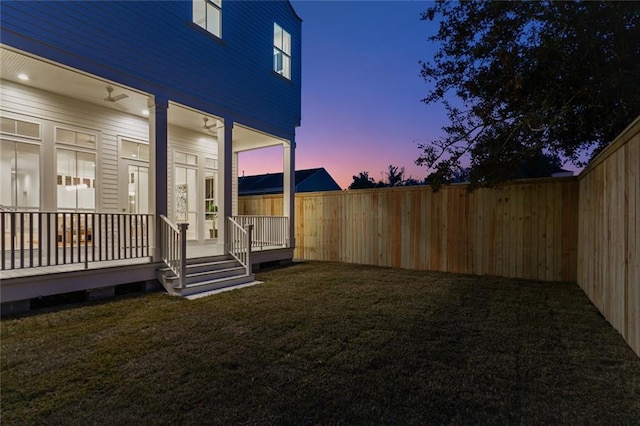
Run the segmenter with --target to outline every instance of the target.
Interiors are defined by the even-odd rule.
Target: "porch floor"
[[[53,274],[118,267],[125,266],[149,264],[153,263],[151,257],[143,257],[139,258],[98,261],[92,261],[88,263],[88,267],[85,270],[84,263],[70,263],[58,265],[28,267],[5,270],[0,271],[0,280],[4,280],[14,278],[31,277]],[[205,243],[187,242],[187,258],[191,259],[194,258],[216,256],[224,255],[224,245],[213,242]],[[276,247],[266,246],[253,248],[254,253],[264,252],[281,249],[283,247]],[[9,264],[10,252],[5,253],[6,264]],[[34,252],[34,258],[37,258],[37,249]]]

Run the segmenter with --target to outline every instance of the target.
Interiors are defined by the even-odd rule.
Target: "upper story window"
[[[274,71],[286,78],[291,80],[291,38],[290,34],[277,24],[274,23]]]
[[[192,2],[193,22],[221,39],[221,30],[222,0],[193,0]]]

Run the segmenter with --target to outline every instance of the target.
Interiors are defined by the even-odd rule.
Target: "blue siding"
[[[222,41],[191,23],[191,1],[146,1],[16,2],[3,0],[0,18],[2,43],[155,95],[214,114],[221,115],[239,122],[282,137],[293,138],[295,127],[300,124],[301,50],[301,22],[287,1],[223,1]],[[275,21],[292,35],[292,69],[290,82],[272,71],[273,27]]]

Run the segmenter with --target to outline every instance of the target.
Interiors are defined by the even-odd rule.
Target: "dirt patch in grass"
[[[122,297],[100,304],[77,305],[1,321],[1,424],[157,423],[326,423],[585,423],[634,424],[640,417],[640,360],[574,284],[534,282],[331,263],[304,263],[257,274],[264,284],[193,301],[156,294]]]

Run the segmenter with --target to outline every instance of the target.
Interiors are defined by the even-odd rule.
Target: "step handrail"
[[[238,261],[246,270],[247,275],[252,275],[252,240],[253,224],[247,224],[243,226],[231,217],[227,217],[226,237],[228,244],[228,253]]]
[[[178,278],[178,285],[180,289],[184,288],[186,281],[186,269],[187,265],[186,244],[186,232],[188,228],[188,223],[173,224],[165,215],[160,215],[160,242],[161,260],[165,263]]]

